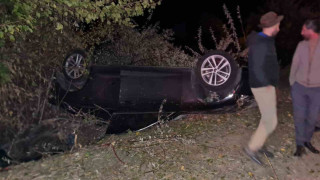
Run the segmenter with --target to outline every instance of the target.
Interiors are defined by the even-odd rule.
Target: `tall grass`
[[[209,31],[210,33],[210,37],[214,45],[215,49],[225,51],[227,52],[235,58],[243,58],[247,57],[247,55],[248,51],[244,44],[240,44],[239,37],[240,37],[236,28],[234,21],[234,19],[231,14],[226,5],[224,3],[223,8],[222,6],[226,18],[226,22],[223,24],[222,28],[217,28],[218,30],[222,29],[223,33],[222,31],[223,36],[219,37],[217,37],[215,31],[215,27],[210,27]],[[198,42],[198,48],[200,51],[200,53],[198,53],[194,50],[190,48],[187,47],[188,50],[192,52],[193,55],[199,58],[202,55],[213,49],[209,49],[204,46],[202,42],[202,38],[208,38],[203,36],[202,30],[203,31],[202,27],[199,27],[197,36]],[[240,8],[238,5],[237,12],[237,17],[240,23],[242,31],[242,35],[244,38],[246,37],[245,32],[242,21],[240,12]]]

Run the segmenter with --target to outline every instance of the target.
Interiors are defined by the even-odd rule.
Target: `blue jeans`
[[[291,88],[291,92],[293,104],[293,111],[295,128],[296,140],[296,145],[304,145],[304,142],[310,142],[313,135],[316,124],[319,118],[320,108],[319,110],[320,104],[320,87],[313,88],[309,88],[302,85],[296,82]]]

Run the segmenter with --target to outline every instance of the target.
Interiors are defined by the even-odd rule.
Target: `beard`
[[[304,35],[303,36],[304,40],[309,41],[310,40],[310,36]]]

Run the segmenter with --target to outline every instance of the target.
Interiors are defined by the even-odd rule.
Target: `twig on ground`
[[[273,171],[274,174],[277,180],[279,180],[279,179],[274,168],[273,167],[269,159],[264,152],[264,155],[268,162]]]
[[[255,176],[254,175],[253,173],[252,175],[253,179],[256,180]]]
[[[152,144],[143,146],[129,146],[129,148],[144,148],[148,147],[157,146],[161,144],[159,143],[154,143],[156,144]]]
[[[163,150],[164,158],[165,160],[166,157],[166,153],[165,149],[161,146],[159,147]]]
[[[137,132],[139,132],[151,127],[155,125],[161,123],[158,121],[156,122],[151,124],[141,129],[137,130]]]
[[[115,150],[113,143],[105,143],[107,144],[102,144],[101,147],[110,147],[111,144],[111,147],[113,151],[113,152],[116,157],[121,163],[125,165],[125,163],[120,159]]]
[[[110,143],[104,143],[106,144],[102,144],[101,147],[108,147],[112,144]]]
[[[208,146],[203,144],[199,144],[196,146],[202,146],[203,147],[216,149],[217,147]]]
[[[152,170],[144,172],[144,174],[151,173],[151,172],[154,173],[154,169],[152,169]]]
[[[9,171],[11,169],[7,167],[5,168],[0,168],[0,172]]]
[[[78,134],[77,136],[76,131],[74,131],[75,136],[74,137],[74,146],[76,147],[78,143],[77,140],[78,142]]]
[[[125,164],[119,157],[116,152],[113,144],[111,144],[112,149],[117,159],[123,164]]]

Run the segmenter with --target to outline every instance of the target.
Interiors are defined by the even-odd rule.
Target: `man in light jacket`
[[[301,34],[305,40],[301,41],[298,45],[292,61],[289,81],[291,86],[291,92],[293,104],[294,117],[296,141],[297,149],[293,156],[300,156],[305,153],[305,147],[313,153],[319,154],[319,151],[310,143],[319,117],[320,105],[320,40],[319,36],[320,30],[320,19],[310,19],[304,23]]]

